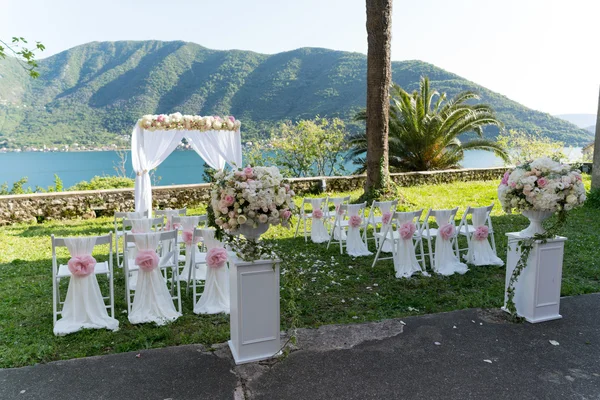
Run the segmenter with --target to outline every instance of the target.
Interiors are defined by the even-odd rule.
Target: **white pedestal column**
[[[514,300],[518,315],[525,318],[529,323],[537,323],[562,318],[559,313],[562,270],[565,237],[557,237],[544,243],[536,241],[533,246],[526,266],[522,271],[515,285]],[[506,233],[508,238],[507,263],[505,285],[505,303],[503,308],[506,312],[507,292],[510,278],[520,257],[521,249],[518,242],[525,238],[518,233]]]
[[[228,342],[236,364],[241,364],[270,358],[276,355],[280,350],[280,303],[279,268],[280,260],[259,260],[252,262],[247,262],[235,257],[230,257],[230,328],[231,340]]]

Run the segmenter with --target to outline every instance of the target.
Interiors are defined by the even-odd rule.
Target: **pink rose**
[[[230,227],[228,223],[223,223],[222,226],[223,229],[228,230]]]
[[[229,116],[228,118],[231,122],[235,122],[235,118],[233,116]]]
[[[516,186],[516,182],[515,184],[514,182],[510,184],[511,189],[512,188],[516,188],[517,184]]]
[[[159,261],[159,257],[157,253],[153,250],[139,250],[135,258],[135,264],[139,266],[142,270],[151,271],[158,267]]]
[[[192,245],[193,237],[193,231],[191,230],[186,230],[182,232],[182,239],[187,246]],[[200,238],[198,237],[197,237],[194,242],[197,243],[198,243]]]
[[[245,175],[249,177],[253,175],[253,168],[251,167],[245,167],[243,171]]]
[[[510,175],[510,172],[508,171],[506,171],[502,179],[501,184],[506,185],[508,184],[508,180]]]
[[[350,226],[354,228],[358,228],[361,225],[362,221],[361,217],[357,215],[352,215],[351,217],[350,215],[349,222]]]
[[[488,239],[489,229],[487,226],[478,226],[475,231],[473,235],[473,238],[478,241],[482,241]]]
[[[382,218],[382,223],[387,225],[388,224],[390,223],[392,217],[392,213],[390,212],[384,212]]]
[[[96,265],[96,260],[90,255],[86,255],[82,256],[76,256],[71,258],[68,262],[68,268],[72,275],[77,276],[87,276],[93,273]]]
[[[235,199],[234,197],[230,195],[226,195],[224,198],[224,202],[228,205],[227,206],[233,205],[235,201]]]
[[[159,115],[157,118],[157,121],[162,123],[165,119],[165,115],[161,115],[163,114]]]
[[[288,209],[284,209],[281,214],[283,219],[286,220],[287,220],[292,217],[292,212]]]
[[[316,219],[321,219],[323,216],[323,211],[319,209],[317,209],[313,211],[312,216]]]
[[[216,247],[217,248],[212,248],[208,250],[206,258],[206,263],[208,267],[216,269],[220,268],[224,266],[227,260],[227,252],[224,248]]]
[[[406,222],[401,225],[399,229],[400,236],[401,236],[403,240],[407,240],[412,238],[416,230],[416,227],[414,223],[410,222]]]
[[[438,231],[443,240],[448,240],[455,236],[455,227],[453,224],[447,223],[440,227]]]
[[[576,174],[575,177],[577,181],[582,182],[582,176],[580,174]]]
[[[289,191],[290,189],[290,185],[289,184],[285,184],[284,187],[286,191]]]
[[[546,186],[548,184],[548,180],[546,178],[542,177],[540,177],[537,181],[537,183],[538,187],[542,188]]]

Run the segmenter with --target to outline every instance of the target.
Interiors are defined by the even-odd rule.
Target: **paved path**
[[[21,399],[233,399],[235,391],[237,398],[264,399],[506,399],[600,399],[600,294],[564,298],[561,304],[562,320],[533,325],[505,323],[496,311],[468,310],[366,324],[332,326],[300,332],[299,349],[282,362],[234,366],[226,346],[213,353],[204,352],[201,346],[185,346],[145,351],[137,358],[135,352],[54,363],[17,369],[0,370],[0,400]]]

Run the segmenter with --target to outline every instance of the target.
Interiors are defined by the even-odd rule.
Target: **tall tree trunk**
[[[595,136],[594,148],[593,155],[592,180],[591,185],[592,188],[600,188],[600,90],[599,92],[598,109],[596,121]]]
[[[389,93],[391,82],[391,32],[392,0],[366,0],[366,10],[367,14],[366,23],[368,44],[367,65],[366,133],[367,137],[367,177],[365,187],[365,192],[382,188],[389,180],[388,164],[389,98]]]

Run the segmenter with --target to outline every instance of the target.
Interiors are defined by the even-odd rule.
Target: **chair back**
[[[176,267],[178,261],[177,257],[179,252],[174,250],[169,251],[167,254],[159,250],[164,248],[171,249],[177,249],[178,233],[175,229],[171,231],[159,231],[143,233],[125,233],[125,243],[136,243],[136,237],[151,235],[159,235],[157,251],[162,256],[160,268],[171,267]],[[126,257],[125,262],[129,261]],[[128,247],[125,248],[127,252]],[[168,262],[170,257],[172,259]],[[173,243],[176,246],[172,246]]]
[[[350,196],[347,196],[343,197],[327,197],[326,216],[326,217],[331,218],[335,218],[335,214],[334,212],[337,208],[340,205],[345,204],[349,204],[350,198]]]
[[[429,222],[430,218],[433,217],[439,227],[447,223],[451,223],[451,224],[455,225],[454,221],[459,208],[457,207],[451,209],[429,209],[425,216],[423,226],[424,224],[424,229],[428,231],[430,229]]]
[[[424,225],[420,224],[420,219],[423,213],[423,208],[415,211],[411,211],[395,212],[393,216],[393,220],[398,228],[403,224],[408,222],[412,222],[416,228],[416,232],[420,235],[422,231]]]
[[[398,199],[393,201],[373,201],[369,211],[367,224],[373,225],[375,232],[377,232],[377,227],[378,223],[376,223],[375,218],[375,214],[378,213],[383,216],[385,213],[389,212],[392,217],[398,204]],[[389,219],[388,225],[392,222],[392,218]],[[381,225],[384,225],[383,220]]]
[[[94,247],[101,245],[109,245],[108,259],[109,271],[112,271],[113,263],[113,232],[102,236],[95,236],[95,242]],[[56,249],[60,247],[67,247],[65,242],[65,238],[57,238],[52,233],[51,237],[52,251],[52,268],[53,280],[58,273],[58,265],[56,253]]]
[[[311,212],[315,211],[316,209],[320,209],[325,212],[324,207],[326,204],[327,199],[328,198],[325,197],[321,198],[303,198],[303,201],[300,210],[301,215],[305,215],[307,214],[306,209],[306,205],[311,205]],[[315,208],[314,205],[317,205],[318,203],[318,208]]]
[[[159,217],[157,218],[149,218],[127,219],[123,219],[123,228],[125,229],[125,233],[127,233],[127,228],[135,229],[135,226],[143,225],[147,225],[150,231],[159,231],[163,229],[164,225],[164,217]]]
[[[154,216],[157,217],[170,215],[175,216],[175,214],[179,216],[185,216],[187,212],[187,208],[185,206],[184,208],[178,209],[162,209],[154,210]]]

